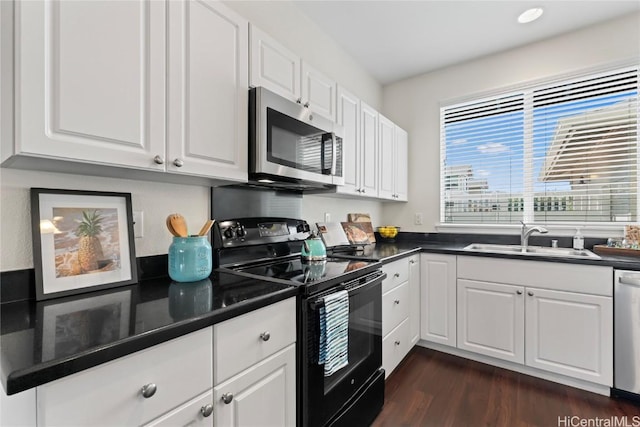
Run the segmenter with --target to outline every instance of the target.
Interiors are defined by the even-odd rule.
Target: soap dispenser
[[[573,237],[573,248],[577,250],[585,249],[584,248],[584,239],[582,235],[579,226],[576,230],[576,234]]]

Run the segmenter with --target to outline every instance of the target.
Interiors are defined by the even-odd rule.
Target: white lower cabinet
[[[420,313],[419,298],[420,292],[419,255],[412,255],[383,265],[383,271],[388,275],[382,284],[382,317],[383,353],[382,362],[387,378],[407,354],[420,337]]]
[[[171,427],[178,426],[201,427],[213,427],[213,392],[210,390],[205,393],[145,425],[145,427]]]
[[[212,372],[212,328],[208,327],[193,333],[37,387],[37,425],[42,426],[93,426],[141,425],[151,421],[162,415],[211,390],[213,385]],[[175,416],[191,418],[195,415],[185,413]],[[204,400],[198,400],[201,407],[205,405]],[[199,420],[196,408],[192,408],[196,413],[195,418]]]
[[[295,426],[296,406],[296,358],[295,344],[291,344],[286,348],[222,383],[214,387],[214,415],[215,425],[219,427],[225,426],[270,426],[274,427]]]
[[[588,266],[543,262],[465,257],[458,257],[457,345],[460,349],[524,365],[551,373],[609,387],[613,385],[613,324],[612,271],[610,267]]]
[[[600,384],[611,385],[613,377],[613,303],[610,297],[528,288],[526,299],[526,365]]]
[[[427,341],[454,347],[456,346],[456,306],[457,302],[456,281],[456,256],[439,254],[423,253],[420,257],[420,284],[421,290],[419,302],[421,306],[420,313],[420,338]]]
[[[458,348],[517,363],[524,363],[524,306],[523,287],[458,279],[458,301],[457,336]]]
[[[293,297],[214,325],[214,422],[216,426],[295,426],[296,422],[296,301]]]

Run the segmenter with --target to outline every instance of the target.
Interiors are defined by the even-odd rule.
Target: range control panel
[[[308,223],[304,220],[283,218],[243,218],[239,219],[225,220],[216,223],[217,227],[214,228],[214,246],[225,248],[264,244],[273,243],[297,241],[306,239],[309,235],[310,228]]]

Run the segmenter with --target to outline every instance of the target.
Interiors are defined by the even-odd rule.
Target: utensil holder
[[[169,275],[175,282],[193,282],[207,278],[211,274],[212,268],[212,248],[206,236],[192,236],[188,237],[174,237],[168,253],[168,269]]]

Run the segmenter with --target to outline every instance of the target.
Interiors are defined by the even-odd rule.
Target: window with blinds
[[[639,124],[638,67],[523,90],[486,99],[441,108],[441,221],[445,223],[515,223],[521,220],[550,223],[621,222],[638,222],[638,164],[638,130]]]

